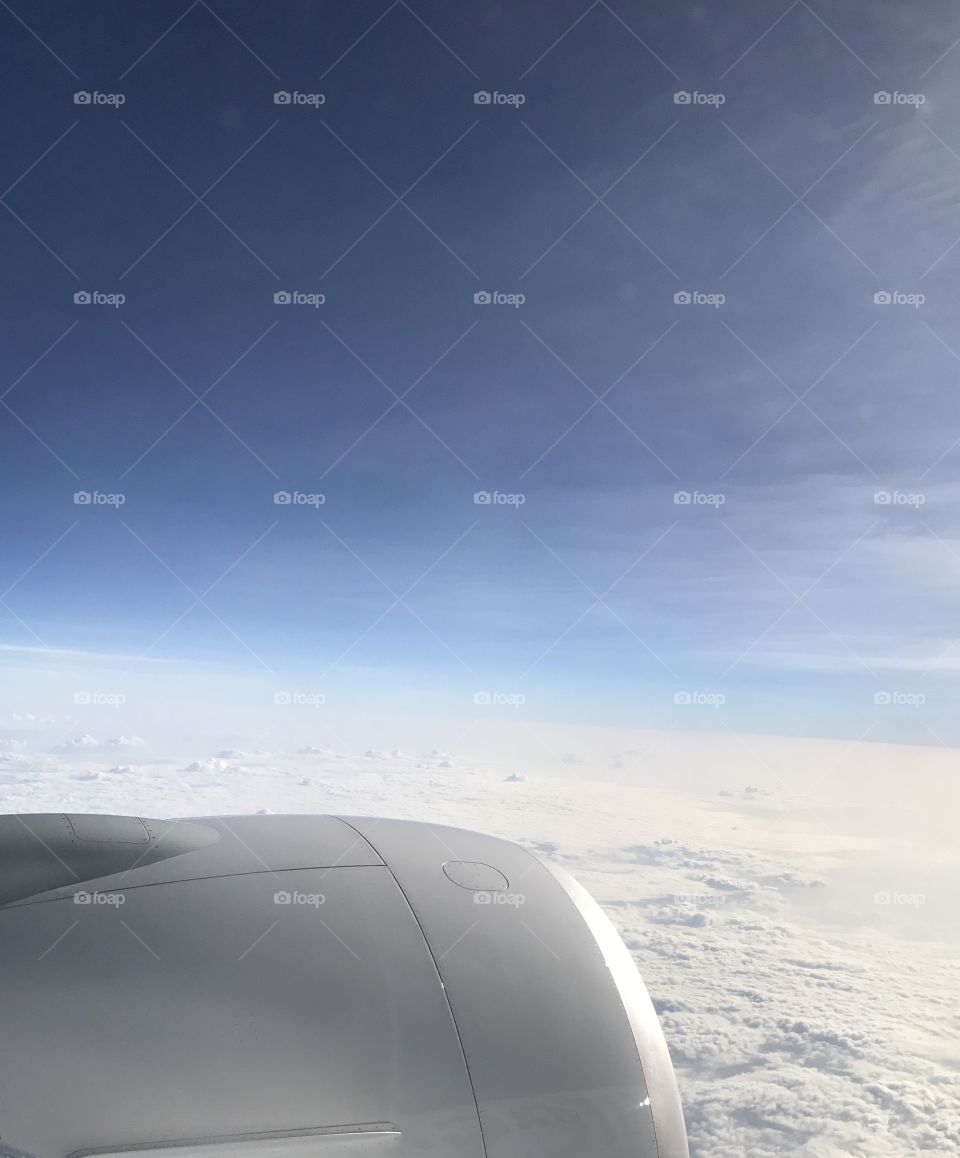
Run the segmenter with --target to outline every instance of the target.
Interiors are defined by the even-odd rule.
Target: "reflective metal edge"
[[[654,1120],[659,1158],[690,1158],[682,1106],[674,1069],[656,1011],[630,953],[613,924],[590,893],[564,869],[537,858],[566,891],[593,935],[616,985],[636,1041]]]

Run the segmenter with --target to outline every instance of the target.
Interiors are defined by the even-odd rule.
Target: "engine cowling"
[[[301,816],[218,817],[181,820],[52,815],[0,817],[0,1155],[59,1158],[151,1152],[152,1158],[247,1155],[251,1158],[424,1158],[688,1158],[676,1080],[656,1015],[629,953],[600,908],[574,879],[511,842],[456,828],[398,820]]]

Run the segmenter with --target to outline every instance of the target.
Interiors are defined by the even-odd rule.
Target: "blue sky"
[[[212,699],[231,700],[240,685],[321,687],[329,703],[408,711],[470,711],[478,689],[524,695],[532,718],[742,730],[955,743],[958,454],[960,141],[954,110],[960,81],[960,19],[947,4],[651,4],[459,5],[421,2],[220,6],[3,5],[2,329],[0,651],[5,693],[19,709],[57,703],[55,672],[112,659],[111,688],[146,670],[174,672],[161,694],[201,682]],[[74,302],[77,293],[125,296],[122,305]],[[323,305],[275,302],[274,296],[323,294]],[[275,492],[324,497],[277,505]],[[124,501],[74,503],[76,491]],[[475,294],[515,295],[513,301],[475,303]],[[476,492],[521,498],[477,504]]]

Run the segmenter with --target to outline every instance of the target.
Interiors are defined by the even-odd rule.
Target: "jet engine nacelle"
[[[512,843],[465,830],[408,821],[312,816],[252,816],[165,821],[117,816],[45,814],[0,817],[0,1156],[59,1158],[148,1154],[158,1158],[687,1158],[687,1142],[674,1073],[653,1007],[625,946],[596,903],[569,875]]]

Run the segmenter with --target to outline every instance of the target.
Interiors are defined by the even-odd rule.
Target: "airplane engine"
[[[687,1158],[687,1142],[675,1076],[654,1010],[628,951],[600,908],[573,878],[509,841],[441,825],[384,819],[290,815],[159,820],[123,816],[44,814],[0,816],[0,1154],[6,1158],[234,1158]]]

